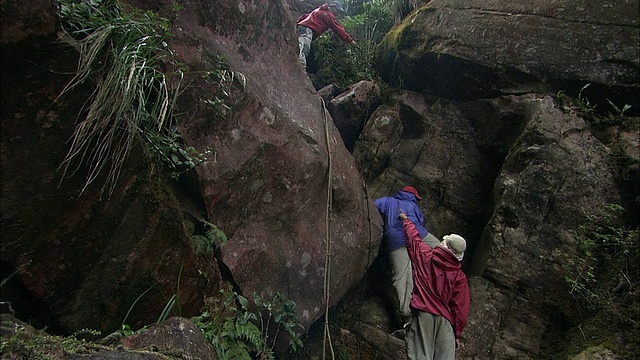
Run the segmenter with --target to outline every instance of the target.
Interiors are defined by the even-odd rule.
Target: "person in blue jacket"
[[[384,224],[383,240],[386,244],[389,254],[392,273],[392,281],[398,297],[401,318],[408,319],[411,315],[410,304],[413,287],[412,269],[405,241],[405,234],[402,221],[398,216],[402,210],[415,226],[424,242],[434,249],[441,242],[433,234],[429,233],[425,226],[425,220],[417,201],[422,199],[415,188],[411,186],[405,186],[393,196],[376,199],[375,204],[382,217]]]

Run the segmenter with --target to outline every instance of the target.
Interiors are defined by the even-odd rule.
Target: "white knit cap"
[[[458,260],[462,261],[466,247],[466,240],[462,236],[455,234],[451,234],[443,237],[443,244],[448,248],[453,251]]]

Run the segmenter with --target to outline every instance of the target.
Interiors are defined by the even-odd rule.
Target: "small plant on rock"
[[[640,232],[637,225],[627,226],[618,223],[619,215],[624,209],[617,205],[608,205],[603,216],[590,218],[590,223],[580,226],[574,235],[576,240],[577,252],[564,267],[566,275],[565,279],[570,288],[570,293],[575,299],[580,312],[579,317],[584,322],[579,327],[584,339],[600,339],[596,341],[610,341],[611,332],[620,334],[635,344],[637,350],[639,345],[640,325],[638,320],[640,316],[640,265],[637,260],[639,255],[639,238]],[[603,332],[601,327],[604,322],[609,332]]]
[[[581,299],[580,303],[585,304],[587,308],[593,310],[606,308],[611,309],[623,306],[616,295],[620,289],[637,285],[638,279],[637,266],[631,257],[637,255],[639,230],[614,225],[614,214],[623,211],[622,207],[615,205],[608,205],[606,214],[601,218],[591,217],[591,223],[581,226],[575,234],[578,247],[578,254],[569,262],[573,268],[572,275],[567,276],[566,280],[571,287],[570,292]],[[611,271],[616,281],[606,284],[603,270]]]
[[[223,231],[215,225],[209,222],[202,220],[201,223],[205,226],[204,235],[199,234],[195,234],[195,224],[190,223],[186,226],[187,232],[191,235],[192,245],[196,253],[200,255],[209,255],[214,254],[216,249],[218,249],[227,242],[227,238]]]

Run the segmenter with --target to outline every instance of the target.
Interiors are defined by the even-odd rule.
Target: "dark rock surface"
[[[569,91],[574,95],[587,83],[594,84],[587,95],[591,101],[607,106],[605,98],[615,99],[623,105],[627,103],[640,106],[636,95],[640,90],[639,75],[638,39],[640,35],[639,2],[625,0],[594,2],[566,0],[540,3],[534,2],[485,1],[478,3],[459,0],[435,0],[411,14],[398,26],[389,33],[382,46],[379,56],[383,76],[390,82],[400,77],[407,89],[451,99],[468,100],[479,97],[490,97],[502,94],[515,94],[543,88]]]
[[[56,9],[49,0],[1,1],[1,85],[2,237],[0,265],[4,282],[2,300],[16,305],[15,317],[65,334],[85,327],[111,332],[124,322],[136,328],[155,322],[171,295],[178,291],[184,317],[196,314],[228,284],[246,296],[281,292],[294,301],[305,329],[312,329],[324,315],[324,276],[329,275],[330,304],[339,316],[337,343],[357,359],[404,359],[403,341],[389,335],[397,328],[380,239],[381,223],[372,199],[388,195],[409,184],[419,189],[428,229],[439,237],[456,231],[470,242],[463,266],[470,279],[472,308],[458,357],[466,359],[534,359],[542,357],[557,331],[580,323],[561,270],[576,248],[575,231],[610,204],[621,204],[638,215],[638,122],[613,126],[591,127],[576,108],[561,104],[558,89],[575,96],[586,83],[592,84],[584,94],[600,109],[608,98],[638,110],[638,1],[516,3],[504,1],[474,2],[435,0],[411,14],[389,34],[378,57],[386,80],[401,78],[405,88],[380,96],[377,83],[365,81],[342,93],[330,88],[317,92],[297,61],[296,14],[318,4],[298,1],[182,1],[175,11],[169,1],[131,0],[126,4],[156,11],[175,21],[170,46],[184,66],[184,77],[176,111],[180,132],[187,145],[212,151],[213,155],[182,183],[171,182],[145,159],[142,149],[134,147],[111,197],[100,192],[104,175],[80,195],[87,168],[61,182],[60,165],[68,150],[68,139],[94,85],[89,82],[58,98],[76,67],[77,52],[60,42]],[[193,238],[204,235],[202,221],[214,223],[229,239],[217,252],[198,254]],[[225,111],[211,106],[220,88],[202,75],[217,69],[223,57],[231,78]],[[615,358],[610,349],[597,347],[582,353]],[[145,351],[121,358],[155,358]],[[118,358],[118,353],[106,348],[102,358]],[[178,333],[174,341],[169,347],[185,347]],[[132,344],[154,332],[126,339]],[[323,95],[329,110],[322,108]]]
[[[55,319],[54,327],[64,332],[90,325],[106,332],[117,328],[133,305],[135,309],[127,322],[138,327],[155,320],[167,302],[165,295],[179,291],[184,312],[191,315],[200,311],[206,297],[216,296],[222,285],[220,265],[242,294],[281,292],[296,303],[303,326],[308,326],[324,314],[323,282],[329,258],[331,305],[337,303],[348,289],[360,280],[377,255],[381,231],[375,207],[365,193],[364,182],[321,100],[297,62],[297,41],[291,16],[284,2],[253,3],[195,1],[175,12],[165,3],[134,1],[128,3],[157,11],[175,20],[175,34],[170,43],[184,67],[185,86],[178,101],[178,120],[185,142],[199,149],[212,149],[213,159],[198,167],[194,186],[176,185],[161,178],[137,147],[124,165],[113,195],[100,197],[105,174],[80,195],[85,168],[59,185],[61,173],[57,171],[68,149],[67,141],[92,85],[86,84],[55,101],[74,71],[77,58],[73,49],[56,40],[58,27],[56,9],[47,1],[32,1],[33,14],[47,14],[36,21],[20,10],[10,20],[3,17],[3,31],[2,106],[2,261],[8,273],[18,270],[21,293],[45,303],[45,307],[32,306],[46,322]],[[206,101],[220,95],[202,75],[218,66],[217,56],[223,56],[236,77],[229,111],[222,119]],[[222,266],[212,254],[195,254],[192,236],[206,219],[224,231],[228,239],[221,253]]]

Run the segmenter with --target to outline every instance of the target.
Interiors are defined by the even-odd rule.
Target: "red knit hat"
[[[402,191],[405,191],[414,194],[417,199],[418,200],[422,200],[422,199],[415,188],[411,186],[406,186],[402,188]]]

